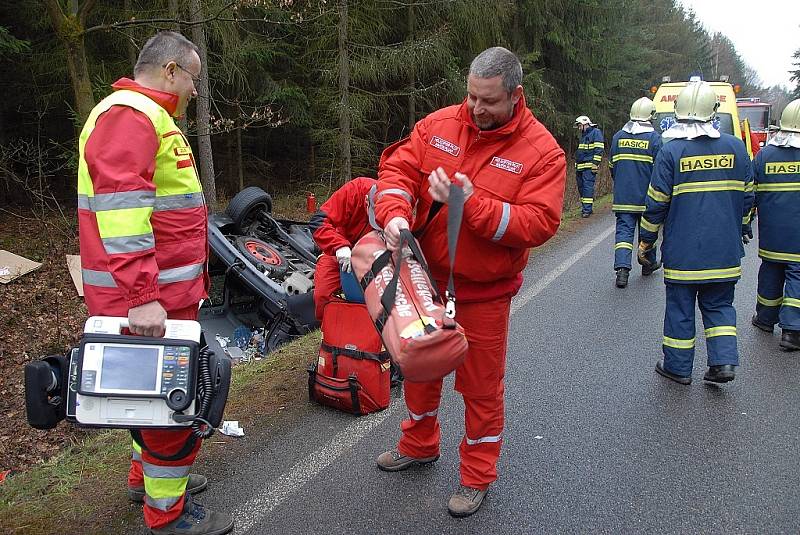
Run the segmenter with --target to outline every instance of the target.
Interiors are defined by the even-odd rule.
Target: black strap
[[[380,362],[384,362],[389,359],[389,354],[385,351],[377,353],[361,351],[344,347],[335,346],[322,342],[321,347],[322,349],[331,353],[335,357],[339,355],[342,355],[361,360],[374,360]]]
[[[163,456],[156,453],[145,445],[142,435],[139,429],[130,429],[130,432],[133,439],[143,451],[147,451],[148,454],[157,459],[164,461],[178,461],[183,459],[189,455],[195,446],[197,441],[199,439],[193,432],[188,438],[181,449],[175,454],[168,456]]]
[[[351,401],[354,412],[358,416],[362,415],[358,393],[360,386],[357,379],[353,374],[348,377],[348,382],[350,390],[351,396]]]
[[[424,234],[427,229],[427,227],[443,206],[444,204],[438,201],[433,201],[429,209],[427,217],[425,222],[420,228],[413,232],[413,233],[416,238],[420,238]]]

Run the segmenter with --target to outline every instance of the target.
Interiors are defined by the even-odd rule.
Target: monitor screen
[[[108,345],[103,348],[103,354],[100,385],[101,389],[155,391],[159,360],[159,349],[154,347],[124,346]]]

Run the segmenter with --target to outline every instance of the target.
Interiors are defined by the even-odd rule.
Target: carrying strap
[[[361,351],[344,347],[335,346],[322,342],[321,347],[324,350],[334,355],[334,357],[342,355],[361,360],[374,360],[380,362],[384,362],[389,359],[389,354],[385,351],[377,353]]]
[[[193,433],[189,436],[181,449],[173,455],[165,456],[156,453],[145,445],[142,435],[139,429],[130,429],[130,433],[133,439],[139,447],[153,457],[163,461],[178,461],[187,457],[192,451],[196,443],[199,438]]]

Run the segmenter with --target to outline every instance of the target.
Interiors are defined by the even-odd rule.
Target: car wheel
[[[276,246],[255,238],[246,236],[241,236],[236,239],[236,245],[239,251],[244,254],[247,258],[257,266],[257,268],[268,275],[275,276],[283,276],[288,270],[289,266],[287,261],[279,251]]]
[[[244,189],[237,194],[231,200],[226,210],[227,215],[232,219],[235,225],[242,233],[246,232],[247,227],[255,221],[259,212],[265,211],[269,214],[272,210],[272,197],[262,189],[256,186],[252,186]]]

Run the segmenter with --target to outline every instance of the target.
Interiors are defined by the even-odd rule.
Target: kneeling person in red
[[[504,381],[506,348],[511,298],[519,291],[530,248],[541,245],[554,235],[559,225],[566,178],[566,162],[563,150],[524,104],[521,64],[514,54],[500,46],[484,51],[472,61],[467,81],[467,97],[463,103],[433,112],[416,124],[411,136],[387,148],[381,156],[377,199],[375,205],[376,221],[384,227],[388,249],[397,250],[402,228],[422,229],[434,200],[446,204],[451,179],[462,184],[465,196],[463,218],[454,267],[455,288],[457,297],[456,320],[464,329],[470,347],[464,362],[456,371],[455,387],[464,398],[466,427],[460,447],[460,485],[448,502],[448,512],[458,518],[477,512],[491,483],[497,479],[496,465],[500,452],[504,422]],[[405,383],[404,390],[409,417],[401,423],[402,436],[396,448],[381,454],[376,461],[381,470],[393,472],[438,460],[440,452],[440,431],[438,415],[442,385],[442,380],[428,383]],[[439,214],[431,220],[418,240],[438,287],[445,288],[449,273],[446,215]]]

